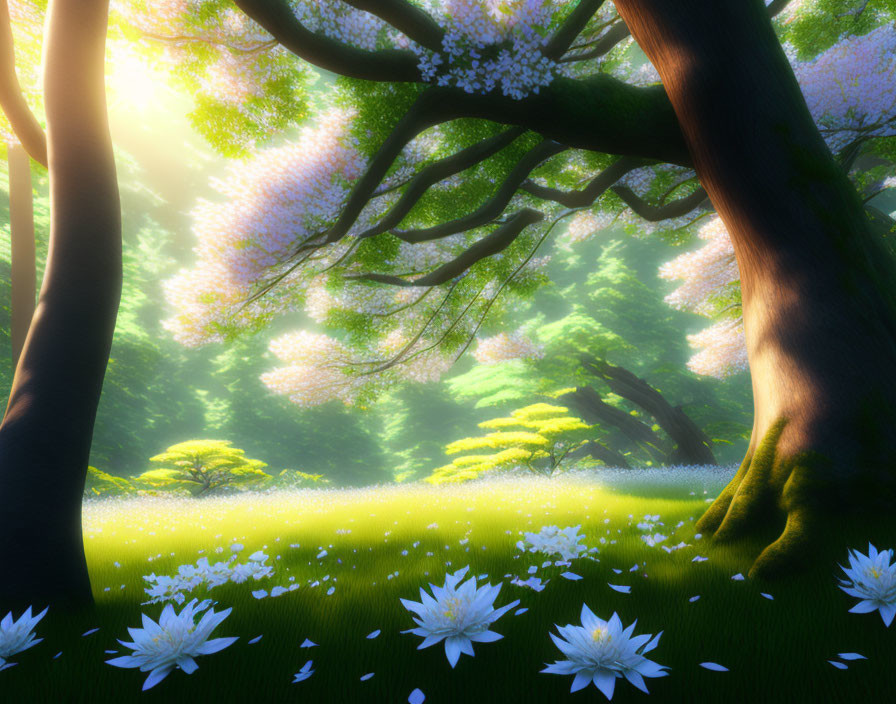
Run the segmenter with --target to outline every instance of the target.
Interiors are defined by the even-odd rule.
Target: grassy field
[[[669,667],[669,677],[647,680],[650,696],[618,679],[613,702],[896,702],[896,680],[891,676],[896,648],[896,629],[885,628],[878,614],[848,614],[855,601],[836,588],[837,566],[834,562],[799,580],[761,585],[730,578],[749,569],[749,555],[695,540],[693,523],[732,472],[679,471],[611,472],[544,479],[518,478],[443,487],[405,485],[358,490],[315,490],[194,500],[149,498],[90,502],[84,509],[85,540],[97,604],[89,614],[49,613],[36,629],[43,643],[13,658],[19,665],[0,673],[0,702],[173,702],[405,702],[413,689],[422,689],[428,703],[606,701],[595,687],[569,694],[572,677],[538,673],[546,663],[563,658],[548,636],[555,624],[578,624],[583,601],[602,619],[617,611],[625,625],[638,618],[636,633],[665,632],[650,658]],[[190,676],[176,670],[154,689],[141,693],[143,673],[109,667],[103,660],[130,652],[117,644],[145,613],[157,619],[163,605],[142,606],[145,574],[170,575],[203,555],[222,560],[235,540],[245,545],[245,554],[264,548],[276,570],[272,578],[194,591],[234,610],[213,636],[239,636],[239,641],[222,652],[197,659],[199,670]],[[475,645],[476,657],[463,656],[452,671],[441,644],[418,651],[419,637],[399,632],[415,626],[398,598],[419,599],[419,588],[468,564],[472,573],[504,583],[496,607],[518,598],[527,613],[508,612],[493,627],[504,639]],[[540,567],[544,557],[522,553],[515,547],[522,533],[550,525],[581,526],[596,559],[579,558],[571,567]],[[667,547],[683,541],[691,546],[670,552],[646,544],[636,523],[658,513]],[[529,565],[540,565],[536,575],[550,580],[542,592],[510,584],[506,574],[526,578]],[[868,656],[840,671],[826,661],[850,650]],[[302,586],[279,597],[255,599],[250,592],[295,583]],[[316,673],[304,682],[292,684],[292,676],[311,658]],[[714,672],[699,667],[704,660],[723,664],[730,672]],[[616,593],[607,583],[631,585],[631,594]],[[568,569],[584,578],[571,582],[559,575]],[[319,645],[300,649],[306,637]],[[379,628],[379,638],[365,638]]]

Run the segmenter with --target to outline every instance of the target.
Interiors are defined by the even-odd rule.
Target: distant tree
[[[88,466],[87,476],[84,493],[85,497],[102,496],[121,496],[125,495],[136,494],[137,489],[128,479],[109,474],[92,466]]]
[[[476,478],[488,472],[519,467],[523,467],[534,473],[550,476],[558,469],[570,453],[593,439],[593,428],[575,416],[570,415],[567,408],[544,403],[537,403],[514,411],[507,417],[497,418],[479,423],[479,427],[495,431],[482,436],[466,438],[449,444],[444,451],[449,455],[481,450],[491,450],[490,454],[465,454],[457,458],[450,464],[436,469],[427,480],[432,483],[458,482]]]
[[[285,469],[278,474],[271,476],[267,483],[268,486],[279,488],[288,488],[292,489],[303,488],[321,488],[331,483],[321,474],[312,474],[292,469]]]
[[[230,442],[215,440],[191,440],[171,446],[164,452],[149,459],[160,467],[147,471],[134,478],[135,482],[157,489],[178,491],[187,490],[194,496],[202,496],[222,490],[243,488],[270,478],[262,469],[268,465],[262,461],[246,458],[243,450],[232,447]]]

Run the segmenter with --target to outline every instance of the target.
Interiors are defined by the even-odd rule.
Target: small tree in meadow
[[[137,489],[128,479],[110,474],[89,465],[84,491],[85,497],[102,496],[120,496],[136,494]]]
[[[172,491],[187,490],[194,496],[203,496],[222,489],[241,488],[271,478],[262,469],[267,466],[263,461],[246,458],[243,450],[232,447],[230,442],[217,440],[192,440],[173,445],[164,452],[151,458],[150,461],[157,464],[159,468],[148,470],[134,480],[155,489]]]
[[[576,417],[569,415],[567,407],[538,403],[511,412],[510,416],[493,419],[480,423],[479,427],[495,431],[482,436],[465,438],[449,444],[445,453],[450,455],[463,453],[449,464],[435,470],[427,480],[432,483],[457,482],[476,478],[487,472],[523,466],[533,472],[550,476],[572,452],[593,438],[594,428]],[[492,451],[480,454],[468,454],[477,450]]]

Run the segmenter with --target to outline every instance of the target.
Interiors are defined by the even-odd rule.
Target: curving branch
[[[546,57],[557,60],[567,51],[603,3],[605,0],[581,0],[563,24],[551,38],[548,42],[543,52]]]
[[[259,53],[273,48],[281,44],[275,39],[247,46],[239,46],[226,41],[195,35],[166,35],[140,30],[141,36],[147,39],[162,43],[171,44],[182,44],[197,43],[224,48],[234,52],[248,54]]]
[[[426,129],[452,118],[449,107],[445,102],[443,91],[437,88],[430,88],[423,92],[394,128],[369,164],[364,173],[355,185],[337,221],[325,234],[325,243],[336,242],[347,234],[375,192],[395,160],[407,144]]]
[[[15,53],[7,0],[0,0],[0,104],[16,136],[30,157],[45,167],[48,165],[46,136],[41,126],[27,104],[17,77],[15,66]]]
[[[589,50],[570,55],[558,60],[562,63],[566,63],[582,61],[601,57],[608,53],[623,40],[630,36],[630,32],[626,24],[621,20],[612,26],[592,44]]]
[[[578,208],[590,206],[601,195],[626,174],[635,169],[652,163],[651,161],[634,157],[622,157],[601,172],[583,189],[574,191],[564,191],[559,189],[543,186],[528,180],[521,184],[520,189],[543,200],[550,200],[571,208]]]
[[[510,144],[525,132],[525,128],[515,127],[472,145],[450,156],[437,161],[425,167],[411,180],[399,200],[376,225],[361,233],[357,238],[364,239],[381,234],[398,225],[429,189],[433,185],[451,176],[462,172],[484,161],[497,153]]]
[[[386,49],[371,51],[357,48],[311,31],[301,24],[293,12],[287,0],[234,0],[235,4],[248,16],[254,20],[290,52],[320,68],[345,76],[374,81],[401,82],[421,82],[417,57],[410,50]]]
[[[418,44],[435,52],[440,52],[442,48],[442,41],[445,32],[430,15],[420,8],[413,5],[405,0],[343,0],[346,4],[376,16],[403,33]]]
[[[521,184],[536,167],[551,157],[565,150],[564,146],[549,140],[545,140],[534,147],[523,157],[511,171],[494,196],[475,211],[459,218],[426,228],[407,230],[391,230],[392,234],[404,241],[412,244],[442,238],[484,225],[501,215]]]
[[[545,216],[540,212],[533,209],[526,208],[511,216],[503,225],[476,242],[454,259],[442,265],[428,274],[413,280],[404,279],[396,276],[375,273],[347,274],[345,279],[360,280],[406,287],[435,286],[443,284],[461,275],[482,259],[495,255],[508,247],[526,227],[542,220]]]
[[[612,186],[611,190],[618,196],[638,215],[647,221],[656,222],[671,218],[684,216],[707,201],[708,195],[702,186],[688,196],[681,198],[659,206],[652,205],[634,193],[629,187],[622,185]]]

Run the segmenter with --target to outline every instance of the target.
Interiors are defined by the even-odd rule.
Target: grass
[[[19,665],[0,673],[0,702],[214,701],[219,702],[403,702],[418,687],[432,704],[509,700],[517,702],[605,701],[594,687],[569,695],[572,678],[538,673],[546,664],[562,657],[547,635],[556,624],[578,623],[583,601],[602,619],[617,611],[625,625],[638,618],[636,633],[665,632],[651,658],[669,667],[669,677],[648,680],[649,696],[618,679],[614,702],[835,702],[896,701],[896,684],[891,675],[896,630],[885,628],[878,614],[847,614],[854,601],[836,588],[837,564],[824,565],[810,576],[762,585],[730,578],[749,569],[750,551],[718,548],[694,537],[693,523],[730,474],[680,470],[498,480],[445,487],[408,485],[357,490],[321,490],[205,499],[141,499],[90,502],[84,510],[85,541],[97,604],[89,614],[49,613],[36,629],[43,643],[13,658]],[[168,574],[203,555],[220,560],[233,540],[245,544],[245,555],[264,548],[275,567],[275,575],[260,582],[218,587],[207,594],[233,611],[213,635],[241,637],[235,646],[198,660],[199,670],[190,677],[177,670],[153,690],[141,694],[143,673],[105,666],[106,650],[129,652],[117,645],[144,612],[157,619],[162,605],[142,606],[145,573]],[[419,637],[399,632],[414,626],[399,597],[419,599],[419,587],[465,565],[504,584],[496,607],[518,597],[529,612],[504,615],[494,627],[505,639],[475,646],[476,658],[464,656],[452,671],[440,644],[418,652]],[[506,574],[527,576],[527,567],[545,559],[516,550],[520,532],[548,525],[580,525],[598,560],[579,559],[570,567],[539,568],[537,575],[551,580],[541,593],[509,584]],[[636,525],[645,514],[660,514],[668,546],[684,540],[692,546],[670,553],[645,544]],[[289,584],[292,576],[302,587],[279,598],[254,599],[251,590]],[[842,672],[826,662],[849,650],[868,656]],[[292,685],[292,676],[310,658],[317,672],[305,682]],[[721,663],[731,672],[711,672],[698,666],[705,661]],[[614,592],[607,583],[632,585],[631,594]],[[570,582],[558,575],[568,568],[584,579]],[[298,648],[306,637],[320,645],[309,649]],[[697,554],[710,558],[701,564],[690,561]],[[378,628],[383,632],[374,640],[364,637]],[[81,633],[96,626],[101,630],[84,638]]]

